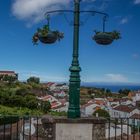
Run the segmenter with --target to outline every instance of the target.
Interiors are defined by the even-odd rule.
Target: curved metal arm
[[[72,13],[75,11],[71,10],[56,10],[52,11],[49,11],[44,14],[46,17],[48,14],[57,13],[70,12]]]
[[[91,10],[87,11],[79,11],[82,13],[95,13],[103,15],[106,17],[108,17],[110,16],[106,13],[97,11]]]
[[[94,13],[104,15],[104,18],[102,19],[106,19],[103,21],[107,21],[105,20],[110,16],[106,13],[97,11],[90,10],[88,11],[78,11],[81,13]],[[72,10],[55,10],[53,11],[49,11],[44,14],[46,16],[50,15],[48,14],[57,13],[62,13],[66,12],[70,13],[74,13],[74,11]]]
[[[94,13],[102,15],[104,15],[103,20],[103,33],[105,30],[105,25],[106,19],[110,16],[106,13],[93,10],[89,10],[87,11],[79,11],[79,13]],[[47,18],[49,14],[58,13],[64,13],[65,12],[72,13],[76,12],[73,10],[56,10],[52,11],[49,11],[45,13],[45,15]]]
[[[69,12],[74,13],[74,11],[72,10],[56,10],[52,11],[49,11],[45,13],[45,17],[46,16],[49,14],[54,13],[58,13]],[[90,10],[88,11],[80,11],[80,13],[95,13],[103,15],[107,17],[108,17],[110,16],[106,13],[96,11]]]

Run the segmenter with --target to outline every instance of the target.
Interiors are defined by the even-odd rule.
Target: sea
[[[132,91],[136,91],[140,90],[140,83],[139,85],[131,84],[133,85],[129,84],[121,84],[123,85],[119,84],[101,84],[97,83],[99,84],[95,83],[83,83],[80,85],[87,87],[91,87],[102,88],[109,89],[113,92],[116,93],[121,89],[128,89]]]

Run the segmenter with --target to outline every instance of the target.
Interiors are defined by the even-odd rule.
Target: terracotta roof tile
[[[135,109],[137,109],[135,107],[131,107],[124,105],[120,105],[114,108],[114,109],[119,111],[128,112],[130,113],[131,112]]]
[[[135,114],[137,113],[134,114],[129,118],[134,119],[140,119],[140,114]]]
[[[13,71],[0,71],[0,73],[4,73],[5,75],[5,73],[10,74],[15,74],[15,72]]]

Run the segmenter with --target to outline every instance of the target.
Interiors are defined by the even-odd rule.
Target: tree
[[[38,105],[38,104],[37,100],[33,99],[31,100],[29,100],[27,104],[27,107],[31,109],[37,109]]]
[[[40,79],[37,77],[31,77],[27,79],[27,83],[34,83],[39,84],[40,83]]]
[[[131,90],[127,89],[120,89],[118,92],[122,95],[123,95],[127,96]]]
[[[106,93],[111,93],[111,90],[110,89],[106,89]]]
[[[28,92],[27,88],[20,88],[16,90],[15,93],[17,95],[23,96],[27,94],[25,93],[29,93]]]
[[[24,102],[26,102],[26,107],[30,108],[31,109],[36,109],[38,105],[38,101],[35,96],[30,95],[26,95],[24,98]]]
[[[98,116],[101,117],[109,118],[110,117],[109,113],[105,110],[101,109],[96,110],[93,114],[93,116],[97,116],[96,115],[98,112]]]
[[[5,74],[7,75],[0,75],[0,81],[2,81],[10,83],[10,84],[16,81],[18,79],[16,78],[18,77],[9,75]]]
[[[41,101],[40,105],[41,103],[41,110],[46,113],[51,109],[51,105],[50,102],[46,101]]]
[[[23,97],[16,95],[14,95],[10,97],[11,105],[9,106],[13,106],[14,108],[14,106],[18,107],[22,107],[23,105]]]

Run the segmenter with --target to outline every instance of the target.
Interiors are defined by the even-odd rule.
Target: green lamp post
[[[71,75],[70,73],[69,88],[69,103],[68,114],[68,118],[79,118],[80,116],[80,74],[79,74],[81,70],[80,66],[79,65],[79,59],[78,61],[79,53],[78,55],[79,49],[79,23],[80,19],[79,15],[80,11],[80,2],[79,0],[75,0],[74,18],[74,26],[73,43],[73,58],[72,63],[70,69],[69,68]]]
[[[69,88],[69,101],[68,114],[68,118],[80,118],[80,81],[81,83],[80,77],[80,73],[81,69],[79,63],[78,56],[79,58],[79,35],[80,17],[80,13],[85,13],[83,12],[92,13],[96,14],[95,13],[103,15],[103,32],[96,32],[96,34],[93,38],[96,42],[97,43],[103,45],[107,45],[111,44],[114,39],[115,39],[114,36],[116,37],[117,35],[117,38],[119,34],[110,32],[105,32],[105,22],[108,15],[105,13],[89,10],[91,11],[80,11],[80,4],[81,0],[74,0],[74,10],[61,10],[49,11],[44,14],[48,16],[50,13],[71,12],[74,14],[74,20],[73,27],[74,25],[73,40],[73,54],[72,63],[69,69],[70,73]],[[49,44],[53,43],[58,39],[56,38],[53,39],[53,37],[52,35],[44,37],[43,35],[43,38],[48,39],[49,37],[49,43],[48,42],[48,40],[42,41],[39,37],[38,33],[34,33],[36,34],[33,36],[35,39],[35,44],[38,40],[38,39],[43,43],[47,43]],[[59,33],[58,32],[59,38],[63,38],[63,35]],[[56,40],[51,42],[50,40],[54,40]]]

